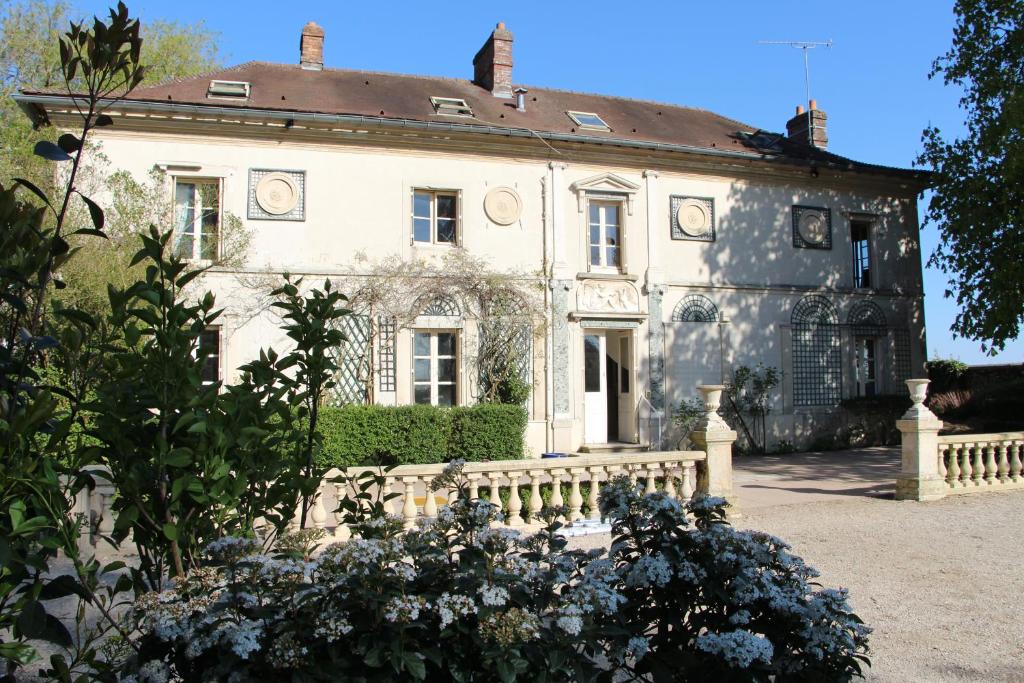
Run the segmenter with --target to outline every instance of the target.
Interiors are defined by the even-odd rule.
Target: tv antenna
[[[813,121],[811,111],[812,107],[809,62],[809,50],[819,47],[830,49],[834,42],[830,39],[826,41],[758,41],[759,44],[770,45],[787,45],[794,48],[802,50],[803,56],[805,76],[805,89],[808,123],[808,140],[813,146]]]

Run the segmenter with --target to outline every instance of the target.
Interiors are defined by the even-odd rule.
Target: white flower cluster
[[[429,608],[429,604],[421,598],[410,596],[402,596],[393,598],[386,603],[384,610],[384,616],[389,622],[396,623],[409,623],[418,619],[420,614],[420,610]]]
[[[579,606],[574,604],[569,604],[562,608],[561,612],[556,621],[559,628],[570,635],[577,636],[582,632],[584,624],[582,617],[583,613],[583,609]]]
[[[509,592],[503,587],[489,584],[481,587],[479,591],[481,597],[481,601],[484,605],[492,607],[498,607],[503,606],[507,603],[509,596]]]
[[[774,649],[770,641],[749,631],[742,629],[724,633],[704,633],[697,637],[696,644],[698,649],[721,658],[731,667],[742,669],[748,668],[755,663],[771,664],[774,653]]]
[[[454,595],[445,591],[436,601],[436,609],[440,617],[441,623],[441,627],[444,628],[455,622],[458,617],[464,617],[477,613],[477,607],[475,603],[471,598],[461,595]]]
[[[629,568],[624,578],[626,585],[632,587],[654,585],[662,587],[668,584],[673,575],[673,569],[670,563],[663,553],[659,552],[657,554],[642,556]]]

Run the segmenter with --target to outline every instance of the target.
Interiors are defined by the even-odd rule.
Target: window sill
[[[591,271],[585,272],[578,272],[576,276],[577,280],[592,279],[618,281],[637,281],[640,277],[634,274],[610,272]]]
[[[428,249],[428,250],[439,249],[447,249],[460,248],[462,245],[456,242],[451,243],[439,242],[429,242],[417,241],[413,240],[412,243],[413,248]]]

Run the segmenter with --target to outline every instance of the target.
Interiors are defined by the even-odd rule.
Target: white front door
[[[590,444],[608,443],[608,416],[606,354],[606,336],[602,333],[584,335],[584,361],[585,427],[584,442]]]

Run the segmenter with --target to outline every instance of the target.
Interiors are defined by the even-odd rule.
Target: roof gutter
[[[839,170],[868,172],[902,177],[909,176],[921,181],[923,172],[896,169],[889,171],[873,171],[832,163],[773,156],[765,153],[740,152],[676,144],[600,137],[591,135],[537,131],[527,128],[501,127],[496,126],[347,114],[332,114],[261,109],[245,107],[231,107],[134,100],[121,100],[105,99],[98,104],[105,108],[112,107],[127,111],[226,116],[234,118],[250,118],[338,125],[360,126],[433,132],[471,133],[520,138],[538,138],[549,141],[608,145],[635,149],[684,153],[751,161],[764,161],[798,166],[831,168]],[[30,112],[33,105],[42,108],[51,105],[73,107],[76,101],[85,102],[82,98],[63,95],[16,93],[12,99],[37,122],[48,122],[44,114]]]

